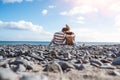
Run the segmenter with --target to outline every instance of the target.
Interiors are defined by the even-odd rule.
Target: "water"
[[[6,44],[13,45],[20,45],[24,44],[37,45],[49,45],[50,42],[40,41],[0,41],[0,45],[8,45]]]
[[[0,41],[0,45],[9,45],[7,44],[12,45],[20,45],[24,44],[37,45],[49,45],[50,42],[48,41]],[[82,44],[89,45],[109,45],[120,44],[120,42],[76,42],[76,45],[84,45]]]

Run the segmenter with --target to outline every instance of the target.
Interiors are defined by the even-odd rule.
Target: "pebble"
[[[74,72],[77,71],[81,72],[88,71],[89,74],[89,72],[92,68],[96,68],[94,70],[99,72],[99,70],[107,69],[109,70],[107,71],[114,70],[114,71],[107,73],[110,75],[115,75],[119,76],[119,72],[118,71],[116,72],[116,70],[117,70],[120,69],[120,45],[103,45],[79,46],[51,46],[33,45],[29,45],[23,44],[25,45],[0,45],[0,80],[16,80],[16,79],[18,75],[20,77],[17,80],[48,80],[48,77],[46,76],[45,75],[42,79],[43,74],[38,75],[28,75],[31,74],[39,72],[37,73],[45,73],[49,72],[50,74],[51,75],[55,73],[63,73],[63,75],[68,72],[69,74],[69,70],[71,73],[73,69]],[[87,75],[88,74],[84,74],[82,75]],[[27,73],[29,74],[27,75],[25,75]],[[70,73],[73,75],[75,74]],[[88,76],[84,76],[86,77]],[[91,78],[93,78],[92,76]],[[10,76],[11,75],[13,76]]]
[[[47,76],[43,75],[25,75],[19,80],[49,80]]]
[[[120,65],[120,57],[118,57],[116,58],[112,61],[113,66],[114,65]]]
[[[0,80],[17,80],[18,78],[17,74],[16,74],[12,71],[11,70],[6,68],[7,69],[1,68],[0,69]]]

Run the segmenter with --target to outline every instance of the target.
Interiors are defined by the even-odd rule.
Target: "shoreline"
[[[0,45],[25,45],[23,44],[28,45],[44,45],[42,46],[46,45],[49,45],[50,41],[0,41]],[[120,42],[82,42],[76,41],[75,43],[77,46],[82,45],[84,44],[88,46],[95,45],[109,45],[120,44]]]
[[[62,77],[62,80],[107,80],[119,80],[120,74],[120,44],[108,45],[96,45],[86,46],[88,45],[82,46],[57,46],[37,45],[32,45],[24,44],[22,45],[0,45],[0,79],[2,80],[6,79],[11,80],[30,80],[28,79],[35,80],[40,80],[42,77],[43,79],[42,80],[61,80]]]

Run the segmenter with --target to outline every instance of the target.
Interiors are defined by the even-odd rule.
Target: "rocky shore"
[[[120,78],[120,45],[104,45],[80,46],[52,46],[34,45],[0,45],[0,80],[119,80]]]

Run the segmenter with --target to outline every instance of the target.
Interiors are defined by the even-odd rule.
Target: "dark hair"
[[[65,26],[63,29],[62,27],[62,31],[66,31],[66,30]]]
[[[72,32],[66,32],[66,34],[71,35],[75,33]]]

